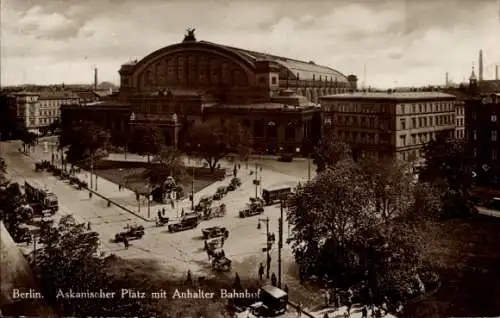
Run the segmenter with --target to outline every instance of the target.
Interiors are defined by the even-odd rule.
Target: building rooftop
[[[73,92],[63,91],[46,92],[43,91],[36,94],[39,95],[39,99],[44,100],[50,100],[55,99],[53,100],[68,99],[79,99],[79,96]]]
[[[348,83],[347,77],[338,71],[326,66],[318,65],[311,61],[308,62],[275,55],[238,48],[205,41],[200,41],[200,42],[225,48],[236,52],[253,61],[254,62],[260,60],[270,60],[279,64],[292,72],[290,79],[297,79],[296,77],[301,80],[313,80],[311,79],[319,80],[321,75],[322,81],[334,81]]]
[[[385,92],[352,92],[354,93],[349,93],[330,95],[320,97],[320,99],[343,99],[347,100],[352,99],[374,99],[397,100],[415,100],[438,99],[454,99],[456,96],[452,95],[439,92],[391,92],[393,93]]]
[[[239,104],[216,104],[212,106],[206,107],[213,109],[231,109],[246,110],[250,111],[254,110],[258,111],[259,110],[274,110],[293,111],[304,110],[318,107],[314,104],[310,103],[312,104],[305,106],[301,105],[301,106],[286,105],[282,103],[276,103],[268,102],[266,103]]]

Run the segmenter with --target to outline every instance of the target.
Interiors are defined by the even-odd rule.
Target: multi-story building
[[[462,99],[457,99],[455,105],[455,138],[460,139],[465,139],[465,113],[466,101]]]
[[[18,122],[24,128],[35,131],[39,131],[45,129],[56,120],[60,119],[61,111],[61,106],[65,104],[71,104],[78,103],[80,97],[70,92],[61,91],[49,92],[42,92],[31,93],[33,92],[19,92],[11,94],[16,111],[16,115]]]
[[[247,127],[252,136],[254,150],[271,153],[279,151],[295,152],[298,147],[302,149],[319,137],[321,123],[320,108],[317,104],[320,96],[356,90],[357,77],[353,75],[347,76],[329,67],[318,65],[311,61],[302,61],[204,41],[197,41],[191,29],[182,42],[159,49],[140,60],[122,65],[119,71],[121,80],[120,91],[117,98],[121,105],[126,104],[134,120],[129,124],[138,125],[150,123],[164,128],[166,141],[171,145],[182,139],[194,122],[212,118],[223,120],[230,117]],[[70,123],[83,117],[90,118],[110,117],[104,121],[111,123],[116,122],[115,114],[112,101],[105,101],[98,107],[65,106],[63,110],[68,112],[68,116],[62,116]],[[86,115],[82,113],[99,111],[99,116]],[[122,121],[128,117],[119,117]],[[115,126],[121,127],[121,123]]]
[[[500,93],[481,94],[480,97],[470,101],[465,111],[466,135],[468,142],[476,167],[477,181],[490,183],[488,182],[498,183],[500,180],[500,161],[499,157],[500,151]]]
[[[389,92],[359,92],[321,97],[324,120],[324,130],[330,130],[336,135],[351,145],[355,157],[368,155],[374,157],[395,156],[399,159],[413,161],[423,156],[422,149],[424,144],[434,138],[439,134],[453,136],[455,129],[455,96],[437,92],[408,92],[402,93],[387,91]]]

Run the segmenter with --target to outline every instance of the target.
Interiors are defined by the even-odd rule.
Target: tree
[[[329,167],[334,165],[338,162],[345,159],[352,158],[352,151],[349,145],[344,142],[332,133],[328,133],[321,138],[316,146],[313,151],[312,156],[314,161],[317,166],[317,171],[318,173],[323,171]]]
[[[183,180],[186,176],[185,166],[182,158],[181,153],[170,147],[163,147],[159,154],[152,160],[155,164],[150,166],[147,170],[147,175],[150,183],[157,185],[163,185],[168,177],[173,177],[176,181]]]
[[[66,155],[66,160],[72,164],[76,164],[90,160],[97,160],[107,155],[107,148],[110,137],[109,133],[99,126],[91,122],[81,122],[77,126],[63,132],[60,138],[59,147],[61,149],[67,148]]]
[[[444,206],[445,214],[449,216],[468,215],[471,213],[470,202],[470,195],[473,183],[473,159],[469,152],[465,141],[438,136],[438,138],[430,142],[424,147],[425,159],[425,163],[419,170],[419,180],[429,183],[441,189],[441,194],[444,201]]]
[[[231,121],[220,122],[219,120],[211,120],[204,122],[195,124],[188,136],[188,152],[206,161],[211,171],[213,171],[220,160],[231,153],[236,153],[243,159],[247,158],[250,152],[250,142],[249,133],[247,129],[238,123]]]
[[[426,233],[423,218],[409,217],[418,212],[423,216],[434,212],[421,210],[435,208],[433,204],[422,207],[416,207],[424,198],[421,194],[418,200],[415,186],[406,166],[397,162],[385,161],[380,162],[366,161],[356,163],[352,160],[342,160],[320,174],[312,181],[298,188],[288,203],[287,218],[292,227],[290,241],[296,260],[301,267],[302,274],[314,274],[321,277],[325,274],[339,283],[348,286],[363,280],[368,284],[379,301],[385,296],[390,296],[395,299],[403,297],[404,287],[413,284],[423,263]],[[433,202],[437,198],[428,196]]]
[[[368,158],[360,161],[360,165],[364,178],[367,195],[371,200],[371,206],[375,207],[374,211],[382,220],[387,221],[404,214],[413,204],[414,196],[414,186],[413,177],[410,171],[410,168],[407,163],[393,160],[390,158],[380,158],[378,159]]]
[[[351,161],[343,161],[335,165],[335,170],[326,170],[323,174],[319,174],[317,178],[303,186],[291,197],[288,207],[287,219],[292,226],[292,234],[290,239],[296,260],[305,270],[313,268],[326,272],[330,270],[342,268],[347,265],[347,247],[363,228],[370,223],[370,216],[367,210],[368,203],[359,168]],[[329,257],[332,261],[327,263]]]
[[[140,155],[147,155],[148,164],[150,161],[150,155],[157,155],[161,150],[165,143],[164,135],[161,130],[157,126],[149,125],[140,126],[134,127],[130,144],[130,150]]]
[[[21,135],[21,140],[23,144],[24,152],[26,152],[28,147],[28,149],[36,144],[38,137],[35,133],[31,132],[25,130]]]

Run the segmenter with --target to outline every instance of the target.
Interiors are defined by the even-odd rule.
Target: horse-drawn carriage
[[[221,205],[213,207],[208,207],[206,208],[201,212],[200,213],[203,220],[207,220],[211,219],[215,217],[222,217],[226,215],[226,206],[225,204],[221,204]]]

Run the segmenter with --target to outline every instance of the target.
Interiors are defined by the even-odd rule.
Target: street
[[[18,151],[19,142],[3,143],[3,151],[8,167],[8,173],[16,181],[23,183],[26,178],[34,179],[45,185],[58,196],[60,204],[58,215],[71,214],[80,222],[91,222],[93,230],[100,234],[103,250],[124,258],[134,258],[153,259],[161,263],[172,276],[184,276],[189,268],[194,275],[208,276],[213,274],[207,255],[203,249],[202,228],[214,226],[222,226],[227,228],[230,234],[224,245],[226,256],[232,260],[232,272],[225,274],[232,278],[237,273],[242,277],[258,277],[258,263],[266,263],[266,253],[262,250],[266,245],[266,227],[264,223],[257,230],[258,218],[269,218],[269,231],[278,235],[278,219],[280,215],[279,205],[265,207],[265,214],[242,219],[238,217],[238,212],[255,192],[255,186],[251,183],[254,177],[243,166],[239,173],[242,183],[241,187],[225,196],[220,202],[226,204],[228,213],[225,217],[203,221],[196,229],[173,233],[167,233],[167,227],[157,227],[154,222],[148,222],[129,213],[114,205],[108,207],[106,201],[96,196],[89,198],[88,191],[78,190],[66,182],[46,172],[35,172],[33,168],[36,161],[47,158],[48,154],[43,151],[43,141],[28,156]],[[299,183],[307,174],[307,162],[282,163],[260,160],[262,164],[262,187],[284,183]],[[297,271],[291,250],[285,243],[282,250],[283,270],[283,283],[288,285],[291,295],[309,295],[307,304],[314,306],[323,301],[321,294],[311,293],[297,281]],[[130,248],[126,249],[121,245],[109,241],[128,224],[138,224],[146,227],[146,234],[142,239],[131,241]],[[289,175],[277,172],[275,167],[284,166],[293,167],[294,164],[301,164],[306,170],[298,171],[297,175]],[[116,185],[100,178],[97,193],[118,192]],[[223,183],[228,185],[230,178],[207,187],[195,195],[195,201],[202,195],[215,193],[215,189]],[[271,251],[271,272],[278,274],[278,253],[276,243]],[[190,205],[187,199],[178,204],[187,209]],[[284,238],[286,241],[288,225],[284,222]],[[176,209],[168,208],[168,213],[173,217]],[[121,195],[129,197],[133,194],[122,191]],[[140,214],[147,217],[143,207]],[[154,206],[152,216],[159,207]],[[88,173],[82,172],[81,178]]]

